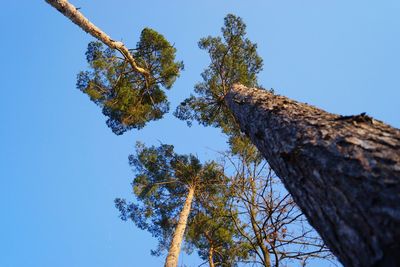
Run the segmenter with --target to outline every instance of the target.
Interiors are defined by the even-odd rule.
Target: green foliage
[[[223,132],[230,134],[238,132],[236,125],[229,111],[224,104],[224,97],[230,89],[233,84],[238,83],[251,87],[258,85],[257,80],[257,75],[262,69],[262,60],[257,53],[257,45],[246,38],[246,26],[240,17],[229,14],[224,18],[224,27],[222,27],[222,37],[213,37],[209,36],[200,40],[199,45],[200,48],[207,51],[210,57],[211,61],[210,65],[206,68],[202,74],[203,81],[195,85],[195,94],[183,101],[174,113],[179,119],[186,120],[190,126],[193,119],[206,126],[220,127]]]
[[[229,138],[228,143],[230,147],[230,153],[235,156],[237,156],[241,158],[245,161],[247,162],[251,162],[255,164],[257,164],[263,160],[263,157],[256,147],[253,145],[248,137],[241,133],[236,135],[231,135]]]
[[[146,28],[141,32],[140,40],[137,44],[136,49],[130,50],[139,65],[148,71],[149,75],[145,76],[132,70],[132,68],[125,58],[117,56],[116,51],[109,48],[105,48],[103,44],[99,42],[93,42],[89,43],[86,55],[87,60],[89,64],[89,70],[78,73],[77,88],[88,95],[93,102],[102,107],[103,114],[108,117],[107,124],[115,134],[119,135],[130,129],[135,128],[139,129],[145,126],[148,121],[160,119],[169,109],[169,104],[167,98],[163,89],[170,89],[183,67],[182,62],[175,61],[175,56],[176,50],[162,35],[151,29]]]
[[[231,204],[228,208],[233,213],[232,218],[235,222],[237,239],[244,241],[243,250],[247,251],[252,260],[260,262],[265,267],[267,263],[273,266],[290,266],[304,263],[309,260],[317,258],[332,260],[331,254],[315,231],[314,232],[301,212],[267,163],[246,137],[235,136],[230,138],[231,150],[224,155],[235,172],[226,187],[228,200]]]
[[[215,194],[220,186],[225,177],[220,167],[213,161],[202,164],[196,156],[192,155],[181,155],[174,152],[173,146],[169,145],[162,145],[158,147],[146,147],[142,144],[138,143],[136,149],[136,155],[130,155],[129,160],[130,164],[134,169],[136,175],[132,183],[133,191],[138,201],[134,203],[128,203],[123,199],[116,199],[115,203],[121,214],[121,219],[125,220],[130,219],[141,229],[148,230],[159,242],[159,246],[157,250],[153,251],[153,255],[158,255],[168,248],[173,233],[181,210],[190,186],[195,188],[194,203],[199,200],[200,195],[209,194]]]
[[[262,61],[256,50],[257,46],[246,39],[246,26],[239,17],[228,15],[222,29],[222,37],[208,37],[200,40],[199,47],[209,52],[211,63],[202,74],[203,81],[195,85],[195,94],[183,101],[175,112],[177,117],[190,123],[194,120],[206,126],[220,127],[229,138],[230,151],[225,155],[233,170],[231,180],[227,176],[223,166],[213,161],[202,164],[197,157],[190,155],[180,155],[174,152],[174,146],[146,147],[138,142],[135,155],[129,156],[129,161],[135,172],[135,177],[132,183],[133,191],[137,201],[129,204],[125,199],[115,199],[122,220],[131,220],[141,229],[149,231],[159,242],[157,250],[151,251],[155,255],[159,255],[168,248],[184,202],[190,188],[196,188],[185,236],[187,252],[196,249],[202,260],[209,260],[210,252],[215,266],[237,266],[238,262],[244,261],[278,265],[296,261],[304,261],[312,257],[326,257],[328,252],[317,236],[313,235],[300,212],[289,195],[283,196],[273,188],[283,187],[275,182],[274,175],[261,155],[247,137],[240,132],[231,114],[224,104],[224,98],[234,83],[240,83],[249,87],[258,86],[257,75],[262,70]],[[162,36],[151,30],[145,30],[136,49],[132,52],[139,65],[149,70],[152,78],[148,79],[130,71],[129,64],[115,56],[114,50],[105,49],[98,43],[91,43],[88,48],[87,57],[93,72],[82,73],[77,86],[94,101],[103,107],[103,113],[109,116],[109,126],[118,134],[129,128],[141,128],[147,121],[159,118],[169,109],[162,87],[170,89],[182,66],[174,61],[175,50]]]
[[[203,195],[202,199],[196,203],[193,209],[195,210],[194,215],[188,226],[186,243],[188,250],[195,248],[198,252],[199,256],[204,260],[208,260],[210,250],[212,249],[213,253],[213,259],[215,266],[236,266],[238,261],[249,258],[247,244],[242,242],[237,242],[238,239],[237,232],[232,219],[232,214],[229,208],[229,196],[225,186],[222,186],[219,191],[212,194]]]

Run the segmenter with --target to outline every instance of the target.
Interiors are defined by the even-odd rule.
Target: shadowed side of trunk
[[[317,108],[276,95],[264,90],[235,85],[225,98],[225,102],[240,126],[268,161],[302,210],[332,251],[345,266],[400,266],[400,185],[400,131],[363,114],[355,116],[341,116],[329,113]]]
[[[192,203],[194,195],[195,188],[190,186],[189,191],[179,217],[179,220],[174,233],[169,250],[168,255],[165,262],[165,267],[176,267],[178,263],[179,254],[180,254],[181,245],[187,224],[187,220],[190,213]]]

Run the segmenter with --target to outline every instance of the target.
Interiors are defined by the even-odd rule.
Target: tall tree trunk
[[[178,260],[180,252],[181,244],[183,240],[184,233],[187,225],[187,220],[190,213],[192,203],[194,195],[195,189],[194,187],[190,187],[183,207],[180,214],[178,223],[174,232],[173,236],[169,250],[168,255],[165,262],[165,267],[176,267],[178,263]]]
[[[138,66],[135,60],[129,51],[122,42],[116,41],[112,39],[104,32],[99,28],[88,20],[76,7],[71,4],[66,0],[46,0],[46,2],[55,8],[61,13],[68,18],[77,25],[83,30],[102,42],[111,48],[118,50],[122,54],[132,67],[133,70],[147,77],[150,75],[147,70]]]
[[[225,102],[240,126],[268,161],[309,220],[333,252],[345,266],[400,266],[400,130],[396,129],[362,114],[355,116],[339,116],[308,105],[294,101],[282,96],[278,96],[264,90],[235,85],[225,98]]]

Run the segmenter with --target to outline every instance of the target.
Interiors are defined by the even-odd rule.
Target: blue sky
[[[133,224],[120,221],[112,201],[116,197],[131,197],[130,184],[133,175],[128,165],[127,157],[132,151],[137,140],[156,145],[160,141],[174,145],[179,153],[196,153],[202,160],[215,157],[214,151],[226,148],[224,137],[218,130],[196,126],[189,128],[170,114],[163,120],[151,123],[142,131],[132,131],[120,136],[113,135],[99,109],[75,88],[76,74],[87,67],[84,55],[87,43],[93,39],[43,1],[24,1],[2,2],[3,11],[0,18],[2,62],[0,66],[2,101],[0,108],[1,131],[0,170],[0,202],[2,213],[0,224],[0,266],[63,267],[98,266],[161,266],[163,258],[150,257],[149,250],[155,247],[155,241],[150,235],[135,228]],[[249,37],[257,44],[266,65],[259,78],[263,87],[273,87],[277,93],[341,114],[356,114],[364,112],[396,127],[400,127],[400,49],[400,1],[281,1],[259,0],[147,1],[97,0],[93,1],[72,1],[90,19],[115,39],[124,41],[129,48],[134,46],[142,28],[151,27],[164,34],[178,48],[178,58],[185,62],[185,70],[169,94],[172,109],[189,94],[208,63],[207,55],[196,47],[200,37],[219,34],[225,14],[232,13],[241,16],[247,24]],[[179,262],[196,267],[201,261],[193,256],[182,255]]]

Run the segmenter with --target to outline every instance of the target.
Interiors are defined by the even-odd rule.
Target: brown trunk
[[[213,259],[214,254],[214,250],[212,246],[211,246],[209,250],[208,256],[209,266],[210,267],[215,267]]]
[[[400,266],[400,131],[365,115],[351,116],[338,116],[308,105],[291,100],[285,97],[275,95],[267,91],[235,85],[225,98],[225,102],[240,126],[265,157],[307,217],[336,256],[345,266]]]
[[[205,232],[204,233],[204,234],[208,242],[210,247],[209,250],[208,257],[209,265],[210,267],[214,267],[215,266],[214,261],[214,257],[213,259],[214,253],[214,248],[213,241],[209,235],[207,231]]]
[[[180,252],[181,244],[183,240],[184,233],[187,225],[187,220],[190,212],[195,190],[194,187],[189,187],[189,191],[179,217],[179,220],[174,233],[169,250],[168,255],[165,262],[165,267],[176,267],[178,263],[178,260]]]
[[[61,13],[68,18],[82,29],[111,48],[118,50],[122,54],[132,67],[134,71],[138,72],[142,74],[147,77],[149,74],[147,70],[139,67],[129,51],[122,42],[115,41],[111,39],[108,35],[95,25],[88,20],[76,7],[71,4],[66,0],[46,0],[46,2],[55,8]]]

